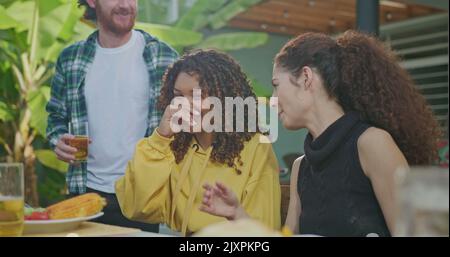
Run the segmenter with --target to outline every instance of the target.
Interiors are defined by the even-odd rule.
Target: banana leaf
[[[263,45],[267,43],[269,37],[266,33],[252,32],[238,32],[236,33],[225,33],[210,37],[205,40],[198,45],[197,44],[197,48],[213,48],[218,49],[224,51],[229,51],[242,49],[249,48],[254,48]]]

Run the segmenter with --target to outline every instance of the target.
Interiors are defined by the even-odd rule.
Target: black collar
[[[350,133],[353,127],[360,121],[359,114],[356,112],[348,112],[332,124],[321,134],[314,140],[310,132],[305,139],[304,145],[305,155],[308,161],[312,166],[315,171],[319,171],[323,169],[326,165],[327,161],[333,154],[342,143],[343,143]]]

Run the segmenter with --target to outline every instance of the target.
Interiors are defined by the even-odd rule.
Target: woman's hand
[[[177,109],[172,109],[170,105],[168,105],[165,110],[160,122],[159,127],[158,125],[157,131],[161,136],[169,138],[180,131],[174,130],[174,128],[179,127],[183,130],[183,126],[178,124],[181,121],[188,126],[187,130],[192,127],[195,123],[192,116],[194,116],[188,111],[190,110],[181,109],[181,107]],[[195,112],[196,115],[199,112]],[[185,131],[188,132],[190,131]]]
[[[205,190],[203,197],[202,205],[200,208],[201,211],[217,216],[226,218],[229,220],[234,220],[249,217],[241,206],[238,199],[234,193],[223,184],[218,182],[213,186],[204,183],[203,187]]]

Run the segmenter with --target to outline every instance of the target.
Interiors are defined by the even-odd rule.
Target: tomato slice
[[[25,216],[26,221],[27,220],[49,220],[49,216],[47,212],[34,212],[30,214],[31,215]]]

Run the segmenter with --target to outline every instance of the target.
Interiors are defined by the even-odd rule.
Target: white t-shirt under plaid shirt
[[[117,48],[102,48],[98,43],[94,60],[86,76],[85,92],[89,126],[89,136],[93,142],[89,145],[89,152],[87,168],[87,187],[103,192],[114,193],[114,184],[117,179],[124,175],[127,163],[131,159],[137,142],[144,137],[147,129],[150,91],[149,85],[149,77],[143,55],[145,44],[144,35],[134,30],[131,37],[126,44]]]
[[[64,49],[59,56],[55,66],[55,73],[51,83],[51,96],[46,108],[48,115],[47,138],[51,147],[54,149],[58,141],[63,134],[68,133],[68,122],[72,122],[75,133],[85,133],[85,129],[82,123],[88,120],[88,116],[85,95],[85,78],[88,71],[95,58],[97,46],[96,44],[99,32],[95,31],[85,40],[73,44]],[[155,37],[141,30],[136,30],[144,36],[146,44],[143,54],[143,57],[147,66],[147,72],[150,78],[148,86],[150,90],[148,117],[148,127],[146,136],[150,135],[159,123],[161,112],[157,110],[156,104],[159,94],[163,75],[167,68],[178,59],[178,55],[176,51],[164,42],[159,40]],[[68,171],[66,177],[68,191],[73,194],[82,194],[86,192],[87,176],[87,163],[81,163],[81,165],[69,165]]]

